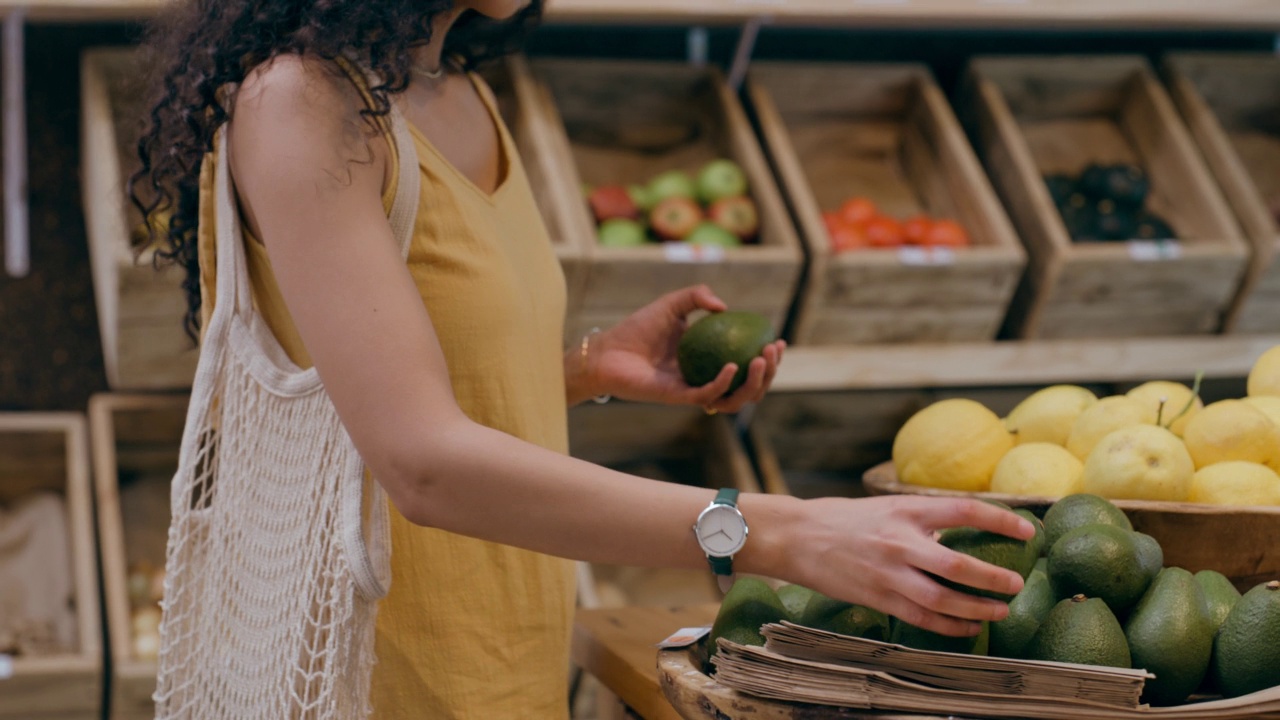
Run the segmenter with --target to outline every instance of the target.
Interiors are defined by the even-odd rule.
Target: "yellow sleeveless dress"
[[[421,172],[421,189],[415,231],[407,262],[446,356],[454,392],[461,409],[474,421],[560,453],[568,451],[562,344],[565,283],[513,142],[483,81],[472,77],[500,134],[502,161],[500,186],[489,195],[453,167],[416,129],[412,129]],[[517,718],[562,720],[568,716],[568,653],[575,598],[574,565],[569,561],[411,524],[391,506],[392,586],[379,608],[372,696],[375,719],[484,719]],[[312,364],[277,288],[266,249],[245,230],[247,261],[256,305],[292,360],[304,368]],[[207,159],[201,173],[201,213],[198,242],[205,325],[216,299],[215,255],[214,166]],[[357,72],[343,63],[344,69],[368,101],[367,86]],[[395,193],[394,181],[382,197],[388,212]]]

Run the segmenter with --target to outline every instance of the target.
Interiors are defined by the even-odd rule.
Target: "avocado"
[[[1170,705],[1182,703],[1199,687],[1208,669],[1213,646],[1214,629],[1208,615],[1202,590],[1191,573],[1181,568],[1171,567],[1160,571],[1127,620],[1124,629],[1134,665],[1147,670],[1157,676],[1145,684],[1143,699],[1152,705]]]
[[[807,604],[797,623],[806,626],[846,635],[881,641],[888,641],[890,633],[890,622],[888,616],[876,610],[863,606],[840,601],[815,592]]]
[[[788,619],[787,611],[775,591],[762,580],[752,577],[739,577],[725,595],[718,612],[708,639],[709,656],[714,656],[717,651],[716,639],[726,637],[743,644],[764,645],[766,640],[760,633],[761,626]]]
[[[1050,195],[1053,200],[1055,205],[1060,206],[1066,203],[1068,199],[1073,194],[1077,192],[1077,184],[1076,179],[1066,174],[1049,174],[1043,178]]]
[[[803,624],[801,620],[806,606],[817,593],[809,588],[794,584],[788,584],[778,588],[776,592],[788,614],[788,619],[799,624]]]
[[[1033,570],[1022,590],[1009,604],[1009,614],[1004,620],[992,623],[990,633],[991,655],[1009,658],[1022,658],[1028,644],[1045,618],[1058,601],[1044,572]]]
[[[776,340],[776,335],[768,319],[756,312],[717,312],[698,320],[683,333],[677,348],[677,360],[682,376],[690,386],[700,387],[713,381],[727,364],[734,363],[739,367],[728,392],[735,390],[745,382],[751,360],[761,355],[765,347]]]
[[[1077,595],[1057,603],[1041,624],[1027,647],[1025,659],[1127,668],[1131,667],[1131,657],[1122,628],[1115,616],[1101,599]]]
[[[1033,572],[1039,572],[1045,574],[1047,578],[1047,562],[1048,564],[1047,556],[1042,555],[1036,562],[1033,568]],[[1047,551],[1047,543],[1046,545],[1046,553]]]
[[[1194,574],[1194,578],[1200,586],[1205,597],[1209,617],[1215,632],[1219,629],[1231,610],[1241,597],[1239,592],[1228,578],[1220,573],[1210,570],[1203,570]]]
[[[1013,571],[1025,580],[1033,568],[1039,553],[1034,540],[1024,541],[970,527],[944,529],[940,534],[939,543],[957,552],[968,555],[984,562]],[[964,586],[944,578],[929,575],[944,586],[983,597],[988,597],[1008,602],[1012,595]]]
[[[1104,601],[1117,616],[1123,616],[1144,593],[1151,580],[1143,571],[1134,533],[1112,525],[1087,525],[1070,531],[1055,543],[1049,553],[1047,574],[1058,597],[1065,598],[1080,594]]]
[[[1148,582],[1155,579],[1163,567],[1164,556],[1162,548],[1154,538],[1146,534],[1135,532],[1134,539],[1137,546],[1139,566],[1143,574],[1148,578]]]
[[[1132,210],[1126,207],[1117,205],[1112,199],[1098,200],[1094,207],[1093,222],[1093,231],[1100,240],[1109,241],[1122,241],[1131,239],[1135,236],[1138,224],[1137,217]]]
[[[988,623],[982,623],[982,631],[977,635],[970,637],[957,637],[943,635],[914,626],[894,618],[889,642],[920,650],[966,654],[985,654],[990,639],[984,640],[984,635],[989,636]],[[983,649],[982,653],[976,652]]]
[[[1147,240],[1177,240],[1178,236],[1170,224],[1156,214],[1144,211],[1137,214],[1135,218],[1136,222],[1134,233],[1134,239]]]
[[[1225,697],[1236,697],[1280,685],[1280,581],[1271,581],[1254,587],[1241,597],[1222,624],[1214,643],[1211,671],[1216,685]]]
[[[1085,493],[1080,493],[1067,496],[1054,503],[1045,514],[1044,521],[1048,551],[1066,533],[1081,526],[1095,524],[1113,525],[1128,530],[1133,529],[1128,517],[1118,508],[1101,496]]]
[[[1019,509],[1013,512],[1021,517],[1029,521],[1035,528],[1035,535],[1031,540],[1034,550],[1034,555],[1037,559],[1043,556],[1048,551],[1047,542],[1047,537],[1044,528],[1043,522],[1030,511],[1025,509]]]
[[[1096,200],[1109,200],[1126,209],[1136,209],[1143,205],[1149,193],[1150,183],[1144,171],[1139,167],[1129,164],[1116,164],[1104,165],[1095,163],[1086,167],[1079,178],[1078,185],[1080,191]]]

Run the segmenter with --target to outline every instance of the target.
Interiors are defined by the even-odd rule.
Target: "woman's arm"
[[[388,148],[360,125],[357,98],[318,63],[284,57],[246,81],[236,105],[230,136],[231,161],[245,215],[265,242],[283,297],[343,422],[360,453],[399,510],[412,522],[564,557],[621,564],[697,568],[706,566],[690,529],[695,517],[713,498],[714,491],[634,478],[552,452],[470,421],[458,407],[432,323],[396,247],[380,201]],[[1030,525],[1016,516],[975,500],[899,499],[806,501],[780,496],[750,495],[739,503],[751,527],[751,539],[735,561],[739,569],[803,584],[836,597],[871,605],[918,625],[950,634],[974,634],[977,620],[1003,617],[1004,605],[945,589],[925,577],[923,570],[983,588],[1012,593],[1022,586],[1017,575],[942,548],[932,538],[936,528],[970,525],[1024,538],[1033,534]]]

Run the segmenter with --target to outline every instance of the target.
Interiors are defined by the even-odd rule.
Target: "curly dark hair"
[[[389,109],[389,96],[408,88],[412,49],[429,42],[435,18],[455,8],[455,0],[187,0],[172,7],[150,32],[143,49],[156,78],[145,127],[136,147],[142,166],[130,179],[128,191],[131,201],[147,220],[151,235],[138,240],[155,246],[157,263],[176,263],[187,271],[183,286],[187,297],[186,332],[195,340],[199,330],[201,304],[196,238],[199,204],[199,175],[203,157],[211,150],[216,131],[229,117],[235,98],[224,90],[237,87],[256,66],[282,54],[307,54],[330,60],[353,49],[383,81],[371,90],[375,106],[367,116],[384,115]],[[543,0],[534,0],[515,17],[501,23],[469,11],[459,18],[449,33],[444,51],[469,69],[515,51],[541,18]],[[158,211],[170,214],[168,223],[156,221]]]

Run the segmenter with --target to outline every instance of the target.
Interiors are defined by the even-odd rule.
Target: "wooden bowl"
[[[1280,507],[1262,506],[1240,507],[1192,503],[1133,500],[1113,500],[1114,504],[1125,512],[1136,530],[1153,536],[1163,548],[1165,565],[1180,567],[1193,572],[1208,569],[1223,573],[1243,592],[1261,582],[1280,578]],[[886,462],[867,471],[862,479],[864,487],[870,495],[900,494],[939,497],[968,497],[995,500],[1015,508],[1024,507],[1040,515],[1054,502],[1053,498],[1011,495],[990,492],[970,493],[909,485],[899,482],[893,462]]]

